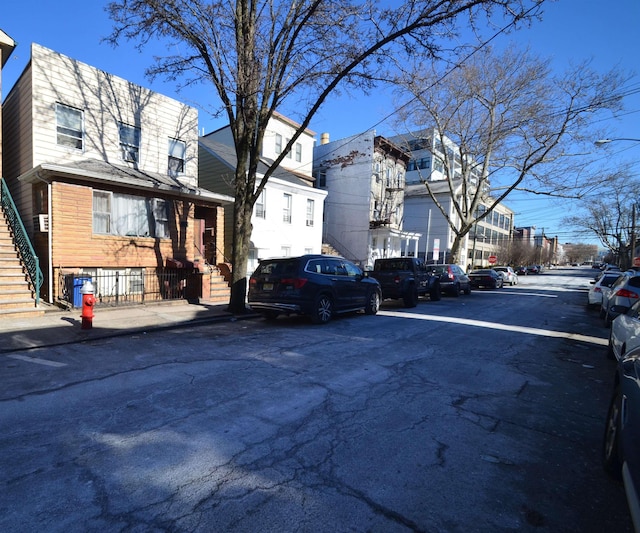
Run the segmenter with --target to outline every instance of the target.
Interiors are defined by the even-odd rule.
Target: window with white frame
[[[276,133],[275,136],[275,153],[279,155],[282,151],[283,144],[282,143],[283,139],[281,134]]]
[[[312,199],[307,199],[306,216],[306,226],[312,227],[314,224],[314,200]]]
[[[119,125],[119,137],[122,159],[128,162],[139,163],[139,156],[141,132],[140,128],[121,123]]]
[[[72,107],[61,104],[56,104],[57,144],[80,150],[83,150],[83,111]]]
[[[263,189],[260,194],[255,204],[255,216],[259,218],[266,219],[265,199],[266,201],[266,191],[267,190]]]
[[[184,173],[185,165],[186,143],[176,139],[169,139],[168,144],[168,169],[169,175],[174,176]]]
[[[291,255],[291,247],[287,245],[283,245],[285,246],[281,246],[281,255],[284,257],[290,257]]]
[[[296,143],[295,146],[295,161],[297,162],[301,162],[302,160],[302,144],[300,143]]]
[[[166,200],[155,198],[149,198],[106,191],[93,190],[93,232],[98,234],[143,237],[170,238],[169,226],[168,207]]]
[[[286,154],[286,157],[290,159],[292,158],[292,154],[290,149]],[[285,141],[285,145],[287,145],[289,143],[290,139],[286,138]]]
[[[284,192],[283,197],[283,222],[287,223],[291,223],[292,219],[291,215],[292,203],[292,195]]]
[[[109,192],[93,190],[93,232],[101,234],[111,234],[111,193]]]

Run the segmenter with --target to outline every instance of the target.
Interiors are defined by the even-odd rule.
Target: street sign
[[[497,256],[493,255],[492,255],[488,257],[488,260],[489,264],[496,264],[497,262]]]

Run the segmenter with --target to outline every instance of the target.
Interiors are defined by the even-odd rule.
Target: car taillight
[[[283,278],[280,283],[283,285],[292,285],[294,289],[298,290],[302,288],[306,283],[308,280],[305,278]]]
[[[594,292],[602,292],[602,289],[599,287],[595,287],[594,290]]]
[[[257,280],[255,278],[251,277],[249,281],[249,285],[255,287],[257,283]]]
[[[638,294],[634,292],[627,289],[620,289],[616,292],[616,296],[620,297],[629,298],[635,299],[638,298]]]
[[[395,282],[393,283],[399,284],[400,282],[400,276],[396,276],[393,281]]]

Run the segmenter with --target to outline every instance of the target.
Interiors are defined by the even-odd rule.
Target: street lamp
[[[640,139],[628,138],[613,138],[611,139],[603,139],[597,140],[593,143],[598,147],[599,147],[614,141],[623,141],[640,142]]]

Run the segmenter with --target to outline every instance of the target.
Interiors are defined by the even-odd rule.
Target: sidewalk
[[[152,304],[113,308],[96,308],[91,329],[81,329],[81,309],[62,310],[54,306],[48,306],[44,316],[28,318],[0,318],[0,353],[49,346],[60,345],[116,336],[162,328],[199,324],[216,321],[235,320],[234,315],[227,311],[227,304],[189,303],[185,301],[168,303]],[[254,314],[249,313],[241,318],[253,318]]]

